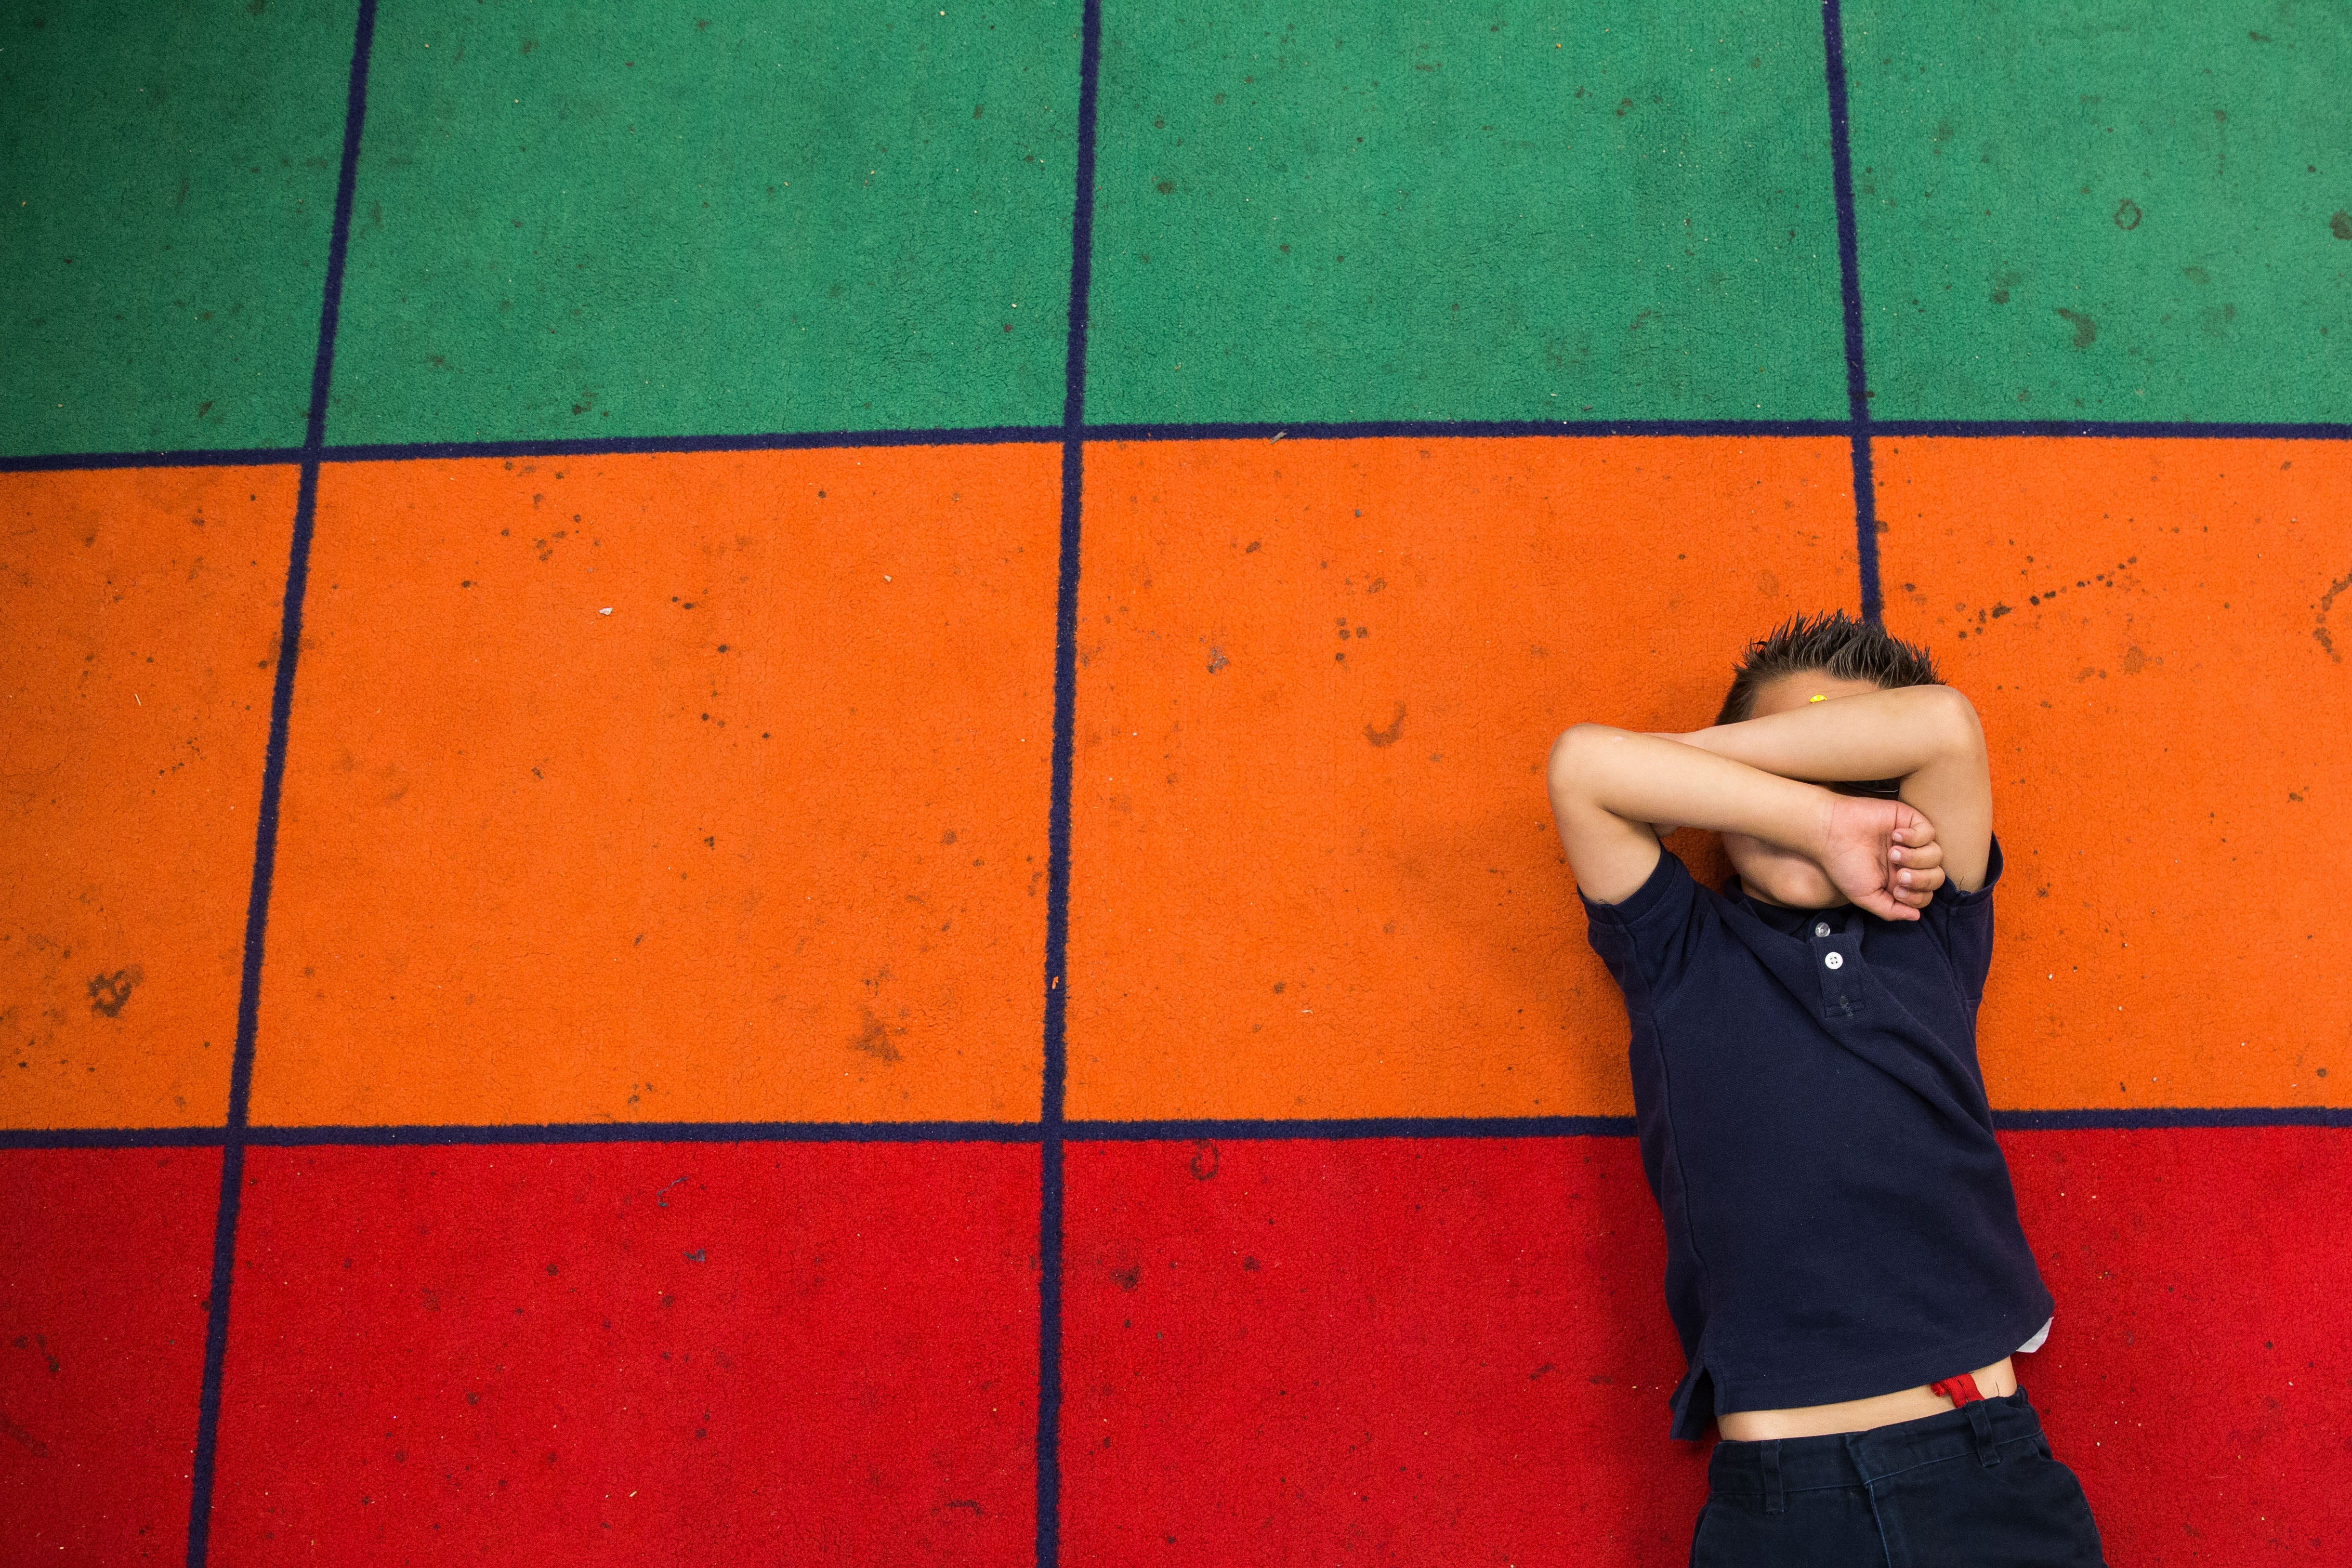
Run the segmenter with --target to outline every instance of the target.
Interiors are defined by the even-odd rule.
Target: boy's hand
[[[1889,848],[1889,857],[1895,868],[1895,893],[1896,900],[1916,909],[1925,907],[1946,879],[1941,867],[1943,850],[1932,823],[1918,816],[1916,831],[1899,833]]]
[[[1838,890],[1858,907],[1888,920],[1916,920],[1944,879],[1941,847],[1935,842],[1933,824],[1914,808],[1901,801],[1831,794],[1824,810],[1823,841],[1816,861]]]

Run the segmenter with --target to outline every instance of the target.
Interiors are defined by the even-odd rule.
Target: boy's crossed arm
[[[1621,902],[1645,883],[1660,854],[1655,823],[1681,823],[1747,836],[1800,862],[1864,909],[1889,919],[1913,919],[1948,873],[1964,892],[1982,884],[1992,829],[1988,760],[1981,727],[1964,695],[1945,686],[1911,686],[1837,698],[1738,723],[1671,737],[1582,723],[1563,733],[1552,750],[1549,784],[1559,829],[1579,883],[1596,902]],[[1901,778],[1898,801],[1851,798],[1804,781]]]

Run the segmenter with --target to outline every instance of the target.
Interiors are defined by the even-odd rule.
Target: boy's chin
[[[1753,876],[1735,863],[1734,869],[1746,891],[1761,900],[1785,907],[1803,909],[1825,909],[1844,902],[1834,887],[1819,879],[1797,883],[1777,875],[1769,868]]]

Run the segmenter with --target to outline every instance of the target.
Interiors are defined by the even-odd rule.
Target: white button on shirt
[[[1832,927],[1825,922],[1817,922],[1814,927],[1814,936],[1825,936],[1832,934]]]
[[[1843,956],[1840,952],[1832,951],[1824,956],[1824,964],[1827,968],[1833,970],[1841,968],[1844,961]]]

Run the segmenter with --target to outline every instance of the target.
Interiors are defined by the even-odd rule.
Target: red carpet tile
[[[646,1144],[250,1151],[211,1520],[215,1561],[534,1561],[587,1547],[625,1561],[1023,1563],[1034,1561],[1037,1153],[1020,1145]],[[1377,1561],[1678,1565],[1703,1490],[1704,1448],[1666,1439],[1665,1396],[1682,1366],[1656,1292],[1663,1249],[1630,1138],[1106,1143],[1067,1149],[1062,1438],[1062,1560],[1073,1563],[1324,1563],[1338,1551]],[[2059,1307],[2049,1346],[2019,1364],[2061,1456],[2081,1473],[2116,1564],[2332,1563],[2351,1530],[2352,1385],[2340,1348],[2352,1333],[2352,1155],[2327,1128],[2268,1128],[2007,1134],[2023,1214]],[[0,1159],[0,1539],[40,1549],[24,1561],[173,1562],[183,1555],[217,1166],[215,1151],[16,1151]]]
[[[2166,1568],[2192,1563],[2341,1563],[2352,1531],[2352,1224],[2343,1197],[2352,1186],[2352,1152],[2341,1132],[2316,1127],[2037,1132],[2004,1135],[2025,1224],[2059,1307],[2050,1342],[2018,1364],[2060,1456],[2079,1472],[2117,1568]]]
[[[1704,1490],[1704,1448],[1668,1440],[1666,1396],[1683,1369],[1657,1290],[1664,1250],[1631,1139],[1104,1144],[1069,1150],[1063,1411],[1064,1559],[1076,1564],[1320,1564],[1334,1561],[1680,1565]],[[2033,1132],[2006,1136],[2025,1218],[2059,1307],[2049,1345],[2018,1364],[2060,1456],[2082,1475],[2116,1564],[2331,1563],[2352,1531],[2352,1501],[2340,1483],[2352,1435],[2352,1382],[2344,1375],[2352,1234],[2339,1200],[2352,1172],[2342,1138],[2322,1128]]]
[[[1705,1488],[1703,1450],[1667,1440],[1667,1396],[1684,1369],[1659,1291],[1664,1246],[1631,1138],[1100,1145],[1069,1149],[1065,1263],[1064,1554],[1069,1564],[1327,1565],[1336,1561],[1412,1563],[1681,1564]]]
[[[940,1563],[1007,1564],[1034,1561],[1038,1159],[1035,1148],[991,1145],[636,1145],[255,1151],[244,1201],[221,1421],[212,1547],[214,1563]]]
[[[184,1558],[221,1155],[210,1149],[14,1150],[0,1154],[0,1560],[12,1563],[178,1563]]]

